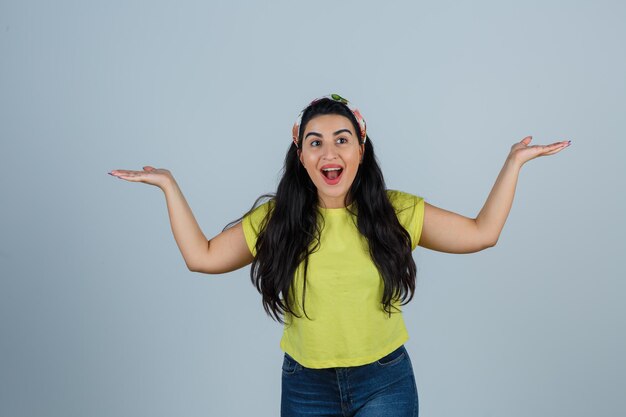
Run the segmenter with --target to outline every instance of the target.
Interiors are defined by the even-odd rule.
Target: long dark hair
[[[313,118],[320,115],[335,114],[347,117],[352,123],[359,139],[362,133],[351,111],[342,103],[325,98],[310,105],[303,114],[300,126],[298,149],[293,143],[286,154],[282,176],[275,195],[263,195],[255,202],[255,206],[265,197],[271,197],[270,210],[261,224],[261,229],[256,242],[256,254],[252,263],[250,273],[251,280],[263,298],[263,306],[268,315],[280,323],[285,323],[281,316],[288,312],[294,316],[300,318],[293,308],[294,296],[293,283],[296,270],[302,263],[304,280],[303,284],[302,305],[304,314],[310,319],[305,310],[306,278],[309,256],[319,248],[321,231],[323,226],[318,208],[318,198],[317,189],[299,160],[298,154],[306,124]],[[412,249],[410,235],[399,222],[394,209],[387,195],[383,175],[376,158],[371,140],[368,136],[365,142],[365,150],[362,162],[345,201],[352,203],[348,210],[356,217],[358,230],[368,241],[369,253],[384,282],[384,290],[381,304],[384,311],[391,315],[392,298],[399,299],[403,306],[412,300],[415,288],[416,266],[411,253]]]

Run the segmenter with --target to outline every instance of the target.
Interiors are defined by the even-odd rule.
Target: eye
[[[319,146],[320,145],[320,141],[318,140],[314,140],[310,142],[310,146],[315,147]]]
[[[343,138],[339,138],[338,137],[337,142],[343,144],[348,143],[348,140],[349,139],[341,137]]]

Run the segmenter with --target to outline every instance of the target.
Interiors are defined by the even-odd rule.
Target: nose
[[[324,149],[323,155],[323,159],[330,160],[337,158],[337,150],[335,146],[325,146]]]

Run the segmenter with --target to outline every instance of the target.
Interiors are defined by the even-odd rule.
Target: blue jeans
[[[364,417],[418,417],[418,394],[411,362],[404,345],[379,360],[368,364],[359,366],[316,369],[306,368],[285,352],[282,369],[281,417],[310,416]]]

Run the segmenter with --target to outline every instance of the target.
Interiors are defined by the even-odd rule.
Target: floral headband
[[[332,94],[326,95],[315,99],[306,107],[301,111],[292,129],[292,136],[294,144],[298,147],[298,138],[299,130],[303,114],[306,109],[313,104],[320,100],[324,98],[328,98],[346,105],[353,114],[359,126],[361,133],[361,140],[364,144],[366,140],[366,124],[365,120],[358,109],[350,103],[344,98],[337,94]]]

